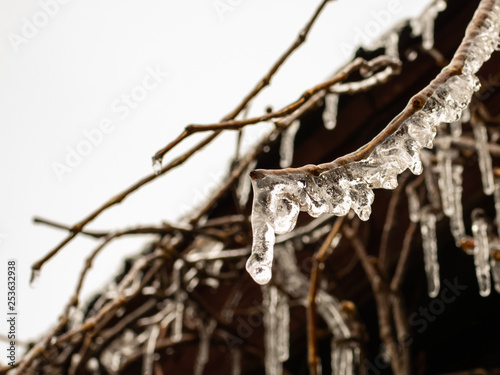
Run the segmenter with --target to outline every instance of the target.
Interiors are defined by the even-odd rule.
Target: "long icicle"
[[[475,209],[472,213],[472,229],[474,240],[474,261],[479,288],[479,292],[481,296],[485,297],[489,295],[491,291],[490,266],[489,259],[489,245],[487,228],[489,227],[485,217],[484,211],[480,209]]]
[[[450,217],[450,228],[453,236],[458,247],[461,242],[466,236],[465,227],[463,219],[462,193],[463,189],[462,186],[462,182],[463,166],[454,164],[452,167],[453,193],[453,200],[454,208],[453,213]]]
[[[474,136],[476,140],[477,149],[479,166],[480,169],[483,187],[483,190],[486,195],[491,195],[494,191],[494,182],[492,164],[492,159],[490,154],[488,150],[487,143],[488,139],[487,130],[485,125],[478,120],[473,127]]]
[[[327,130],[332,130],[336,127],[337,121],[338,108],[339,94],[335,93],[328,93],[325,97],[325,108],[322,115],[324,126]]]
[[[277,331],[277,344],[278,358],[280,362],[286,362],[289,358],[289,347],[290,325],[290,314],[288,297],[280,291],[278,291],[278,295],[277,312],[276,312],[278,324]]]
[[[438,247],[437,248],[436,227],[436,215],[429,210],[424,210],[421,215],[420,221],[421,227],[422,242],[424,254],[425,271],[427,276],[428,292],[429,296],[433,298],[437,296],[440,289],[439,266],[437,253]]]
[[[491,271],[494,282],[494,287],[497,292],[500,293],[500,238],[500,179],[496,177],[494,183],[495,191],[494,189],[495,208],[496,214],[495,218],[495,222],[497,229],[497,249],[491,255],[490,261]]]
[[[278,323],[277,318],[278,294],[278,290],[276,286],[272,285],[270,286],[262,286],[264,314],[264,325],[265,331],[264,335],[265,351],[265,363],[266,375],[282,375],[282,365],[279,360],[278,343]]]
[[[294,149],[294,142],[296,134],[300,127],[300,120],[294,120],[289,126],[282,134],[280,149],[280,168],[287,168],[291,166],[293,161]]]

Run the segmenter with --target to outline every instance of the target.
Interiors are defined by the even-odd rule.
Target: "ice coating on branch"
[[[396,132],[375,148],[369,157],[361,161],[330,169],[316,176],[307,173],[282,175],[269,175],[253,180],[254,196],[252,222],[254,236],[252,254],[247,263],[247,269],[257,283],[264,284],[270,280],[273,255],[274,235],[289,232],[293,229],[300,211],[305,211],[315,218],[323,214],[346,215],[351,208],[362,220],[368,220],[371,212],[371,205],[374,199],[373,189],[378,188],[393,189],[397,187],[397,176],[408,168],[415,174],[421,174],[423,169],[420,157],[420,150],[425,147],[432,148],[437,126],[442,121],[456,121],[463,109],[467,106],[474,91],[477,87],[477,77],[461,75],[449,79],[428,99],[423,109],[406,120]]]
[[[432,148],[437,126],[442,122],[450,123],[458,120],[462,112],[468,105],[474,92],[478,90],[480,85],[478,78],[474,75],[499,44],[500,18],[500,8],[496,3],[489,13],[480,32],[468,40],[467,45],[470,49],[465,56],[463,68],[461,74],[450,77],[435,89],[422,108],[403,122],[397,131],[375,147],[371,154],[365,159],[340,166],[327,167],[318,175],[299,170],[294,173],[263,174],[253,179],[254,197],[252,217],[253,237],[252,253],[247,263],[247,270],[257,283],[264,284],[271,280],[275,234],[284,234],[294,229],[299,211],[305,211],[315,218],[323,214],[346,215],[351,209],[363,220],[369,220],[374,195],[372,189],[378,188],[393,189],[397,186],[397,176],[408,168],[415,174],[420,174],[423,170],[420,154],[422,148]],[[443,2],[438,0],[435,4],[439,8]],[[450,213],[453,207],[448,207]]]
[[[325,97],[325,108],[322,115],[323,122],[326,129],[331,130],[335,128],[337,121],[338,104],[339,96],[337,93],[328,93]]]
[[[421,215],[420,221],[421,229],[422,243],[424,254],[424,261],[428,287],[428,294],[432,299],[438,295],[440,289],[439,266],[437,252],[438,251],[436,233],[436,216],[429,210],[425,210]]]
[[[475,209],[472,213],[472,231],[474,239],[474,261],[479,288],[480,295],[484,297],[489,295],[491,291],[490,266],[489,259],[489,245],[487,229],[488,225],[483,211],[479,209]]]
[[[280,168],[286,168],[290,167],[293,161],[294,146],[294,142],[296,134],[300,126],[300,120],[294,120],[283,133],[282,135],[280,149]]]
[[[488,138],[486,126],[481,123],[477,123],[473,128],[474,136],[476,141],[476,145],[479,165],[483,187],[483,190],[486,195],[491,195],[494,191],[494,182],[492,164],[492,159],[487,147],[488,141],[487,143]]]

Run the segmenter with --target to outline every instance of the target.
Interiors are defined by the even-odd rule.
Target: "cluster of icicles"
[[[491,256],[491,249],[500,250],[500,180],[494,176],[491,156],[488,151],[486,126],[479,122],[473,125],[474,135],[478,157],[478,161],[484,193],[488,195],[494,194],[496,217],[497,237],[490,236],[488,230],[489,222],[483,210],[478,208],[474,209],[471,213],[474,248],[470,253],[474,258],[480,296],[488,296],[491,291],[491,273],[496,291],[500,293],[500,262],[495,256]],[[438,177],[438,183],[443,213],[449,218],[450,230],[458,246],[467,239],[463,216],[462,197],[463,167],[455,162],[458,158],[459,152],[451,147],[454,140],[461,136],[461,121],[450,123],[450,134],[439,134],[435,141],[437,150],[436,154],[437,158],[436,170]],[[436,297],[440,290],[440,284],[436,227],[438,216],[433,210],[431,206],[421,208],[417,194],[413,189],[407,189],[410,218],[413,222],[420,222],[425,268],[427,277],[428,293],[430,297]],[[468,122],[468,111],[464,111],[463,122]]]
[[[323,214],[346,215],[351,209],[363,220],[368,220],[371,213],[371,205],[374,199],[373,188],[393,189],[397,187],[397,176],[408,168],[415,174],[422,174],[421,152],[423,148],[432,148],[438,124],[456,122],[460,117],[463,110],[467,108],[473,94],[480,86],[479,81],[475,74],[498,46],[500,26],[500,1],[496,1],[479,34],[470,41],[470,53],[466,55],[462,73],[451,77],[441,84],[427,100],[423,108],[404,121],[398,130],[375,148],[367,158],[360,161],[333,168],[315,176],[305,173],[276,174],[253,180],[254,196],[252,217],[253,237],[252,253],[247,263],[247,270],[258,284],[267,284],[272,276],[273,251],[276,234],[284,234],[294,229],[299,212],[305,211],[315,218]],[[332,107],[336,104],[334,100],[326,99],[325,125],[330,128],[335,124]],[[423,224],[423,231],[432,237],[432,213],[427,213],[423,218],[429,218],[428,224]],[[443,159],[449,174],[454,175],[449,170],[451,163],[446,162],[451,155],[437,156]],[[434,249],[429,249],[425,258],[436,258]],[[476,259],[479,263],[484,263],[484,257]],[[480,236],[481,230],[474,230],[475,235]],[[476,222],[475,227],[482,227]],[[456,179],[459,173],[455,171]]]

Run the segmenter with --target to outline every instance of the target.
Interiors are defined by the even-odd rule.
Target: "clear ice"
[[[442,0],[435,0],[431,5],[427,7],[423,14],[419,17],[411,21],[412,33],[415,36],[422,35],[422,45],[424,49],[429,50],[433,48],[434,44],[434,26],[435,20],[439,12],[443,11],[447,7],[446,1]]]
[[[454,208],[453,213],[450,218],[450,227],[451,231],[456,243],[458,247],[461,242],[466,236],[465,227],[463,219],[462,192],[463,191],[462,184],[463,167],[460,165],[453,165],[452,170],[453,188],[453,202]]]
[[[294,146],[294,142],[296,134],[300,126],[300,120],[294,120],[283,133],[282,135],[280,149],[280,168],[287,168],[291,166],[293,161]]]
[[[500,294],[500,259],[498,259],[498,255],[500,251],[500,189],[500,179],[496,178],[494,182],[495,191],[494,189],[495,208],[496,214],[495,218],[495,222],[497,229],[497,240],[496,244],[495,253],[491,256],[490,261],[491,271],[494,282],[494,286],[496,291]]]
[[[278,346],[279,336],[278,332],[279,328],[279,324],[277,312],[279,301],[279,292],[277,287],[273,285],[262,287],[264,312],[264,325],[265,331],[264,335],[265,353],[265,363],[266,375],[282,375],[282,364],[279,358],[279,351]]]
[[[412,188],[406,190],[407,194],[408,202],[409,217],[412,222],[419,222],[420,218],[420,201],[417,192]]]
[[[492,11],[488,14],[480,33],[469,40],[470,52],[465,56],[462,74],[452,76],[435,89],[422,108],[403,122],[397,131],[376,147],[366,159],[329,169],[316,176],[305,173],[270,174],[252,181],[254,196],[252,217],[253,237],[252,253],[247,262],[247,270],[258,284],[267,284],[272,276],[273,251],[276,234],[284,234],[294,229],[299,212],[305,211],[315,218],[324,214],[345,215],[352,209],[363,220],[368,220],[371,212],[371,205],[374,199],[373,188],[393,189],[398,185],[396,177],[408,168],[415,174],[420,174],[423,170],[420,154],[422,148],[432,148],[437,126],[442,122],[450,123],[458,120],[462,112],[468,105],[474,92],[479,89],[479,81],[475,74],[499,44],[500,19],[500,1],[497,0]]]
[[[283,278],[282,286],[285,292],[294,298],[298,298],[305,307],[309,293],[309,281],[298,269],[293,247],[288,242],[284,244],[279,244],[280,250],[277,254],[277,262]],[[317,312],[323,319],[332,333],[334,340],[344,341],[354,336],[348,324],[348,318],[343,314],[341,304],[335,297],[319,288],[316,295]],[[355,370],[360,365],[360,348],[354,339],[350,345],[343,345],[336,344],[332,346],[332,352],[331,356],[332,366],[332,374],[343,375],[353,375]]]
[[[494,191],[494,182],[492,166],[492,159],[487,147],[488,139],[487,130],[485,124],[480,123],[473,125],[473,130],[476,141],[476,145],[479,165],[483,187],[483,190],[486,195],[491,195]]]
[[[472,229],[474,240],[474,261],[479,288],[480,295],[484,297],[489,295],[491,291],[490,266],[489,259],[490,254],[487,228],[488,230],[488,224],[485,218],[483,210],[475,209],[472,213]]]
[[[325,128],[332,131],[335,127],[337,122],[337,115],[339,95],[336,93],[328,93],[325,97],[325,108],[322,116]]]
[[[436,216],[429,210],[425,210],[421,215],[420,222],[421,228],[422,244],[424,255],[424,262],[427,279],[428,289],[428,294],[432,299],[438,295],[440,289],[439,266],[437,252],[438,251],[436,233]]]

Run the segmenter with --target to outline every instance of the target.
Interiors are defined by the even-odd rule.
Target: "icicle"
[[[30,281],[29,286],[33,289],[37,288],[39,282],[40,276],[40,270],[32,270],[31,277]]]
[[[442,138],[437,153],[438,186],[439,186],[442,205],[444,214],[450,218],[454,213],[454,189],[452,167],[453,160],[456,155],[456,150],[450,149],[450,139],[447,137],[446,139]]]
[[[255,169],[258,161],[254,160],[248,166],[242,174],[240,178],[236,189],[236,193],[240,206],[243,207],[248,203],[249,196],[251,189],[251,183],[250,172]]]
[[[489,246],[487,229],[488,225],[484,216],[484,212],[480,209],[475,209],[472,213],[472,229],[474,240],[474,262],[476,270],[476,274],[478,281],[480,295],[484,297],[489,295],[491,291],[490,269],[489,258]]]
[[[433,154],[426,150],[422,152],[422,161],[425,166],[424,170],[426,193],[427,198],[431,204],[432,208],[436,209],[440,209],[442,208],[440,195],[438,185],[436,182],[433,171],[436,171],[436,168],[433,168],[432,162],[432,158]]]
[[[385,53],[386,55],[394,58],[399,59],[399,53],[398,49],[399,39],[399,33],[396,31],[392,31],[386,36],[385,41]]]
[[[297,266],[293,248],[288,241],[284,246],[280,246],[280,250],[277,254],[277,261],[282,272],[283,282],[282,284],[286,292],[293,297],[301,300],[304,305],[307,303],[307,299],[309,292],[309,281],[299,270]],[[341,341],[348,339],[353,336],[347,323],[347,319],[342,312],[342,308],[340,302],[331,295],[320,289],[317,291],[316,300],[318,314],[322,316],[335,338]],[[349,356],[346,351],[351,351],[354,349],[343,346],[335,346],[332,350],[332,373],[341,375],[345,375],[338,370],[341,368],[341,363],[345,363],[344,367],[347,369],[357,367],[361,358],[358,356]],[[360,347],[354,346],[355,349]]]
[[[336,126],[337,120],[338,104],[339,98],[339,94],[335,93],[328,93],[325,97],[325,106],[322,117],[323,117],[323,121],[325,128],[329,130],[333,130]]]
[[[444,0],[436,0],[428,6],[424,12],[419,18],[415,19],[410,22],[412,29],[412,35],[417,36],[422,35],[422,44],[423,48],[429,50],[433,48],[434,44],[434,26],[435,20],[439,12],[445,9],[447,4]]]
[[[290,167],[293,161],[294,146],[294,142],[296,134],[300,126],[300,120],[294,120],[283,133],[282,135],[280,149],[280,168],[286,168]]]
[[[453,165],[452,168],[453,192],[453,204],[454,208],[453,213],[450,217],[450,228],[453,236],[458,247],[462,239],[466,237],[465,227],[463,219],[462,194],[463,189],[462,186],[462,181],[463,167],[460,165]]]
[[[497,241],[495,245],[495,250],[491,253],[490,258],[491,273],[493,278],[494,283],[494,287],[498,294],[499,292],[500,294],[500,243]]]
[[[239,347],[236,347],[234,350],[232,360],[232,370],[231,374],[234,375],[241,375],[241,351]]]
[[[209,358],[210,342],[211,337],[214,330],[216,326],[216,321],[211,319],[207,326],[200,324],[199,329],[200,340],[199,347],[198,355],[195,362],[195,366],[194,375],[202,375],[206,364]]]
[[[495,222],[497,227],[497,231],[499,239],[500,239],[500,179],[498,178],[494,180],[494,191],[495,211],[496,211]]]
[[[492,166],[492,161],[491,156],[488,150],[488,139],[487,130],[485,125],[481,123],[476,123],[473,127],[474,136],[476,140],[476,145],[477,149],[479,166],[481,173],[482,182],[483,186],[483,190],[486,195],[491,195],[494,191],[494,182]]]
[[[435,88],[421,110],[417,111],[403,122],[396,131],[375,147],[367,158],[340,166],[334,163],[322,164],[312,172],[306,168],[289,173],[260,173],[256,171],[253,176],[254,199],[252,216],[253,238],[252,253],[247,263],[247,270],[257,283],[266,284],[271,278],[275,234],[289,233],[295,226],[299,211],[305,211],[315,218],[326,213],[340,216],[346,215],[351,209],[363,220],[368,220],[371,213],[371,207],[374,197],[373,188],[394,189],[397,185],[397,176],[408,168],[415,174],[423,173],[420,153],[423,147],[431,148],[436,132],[436,128],[440,123],[457,121],[465,108],[469,105],[473,93],[479,89],[479,81],[475,74],[499,44],[500,21],[500,7],[495,3],[493,11],[488,13],[483,21],[484,25],[479,33],[472,35],[470,40],[471,52],[464,56],[464,64],[461,74],[454,75]],[[337,92],[350,89],[339,84],[332,88]],[[452,179],[451,163],[447,163],[446,169]],[[443,6],[443,1],[435,1],[436,10]],[[447,207],[450,214],[453,207]]]
[[[288,360],[289,356],[289,342],[290,326],[289,328],[290,320],[290,313],[289,308],[288,297],[279,291],[278,294],[277,313],[276,311],[278,325],[277,330],[277,344],[278,358],[280,362],[284,362]]]
[[[412,222],[418,222],[420,219],[420,201],[416,191],[412,188],[407,188],[406,191],[408,199],[408,203],[409,217]]]
[[[495,290],[500,294],[500,244],[498,241],[500,241],[500,179],[495,178],[494,183],[494,195],[496,216],[495,217],[495,222],[497,229],[497,233],[498,239],[497,241],[495,251],[491,255],[490,261],[492,277],[493,277]]]
[[[282,375],[282,365],[279,360],[278,341],[278,321],[277,316],[278,294],[278,290],[276,286],[273,285],[268,287],[262,287],[264,314],[264,321],[265,331],[264,335],[265,353],[265,367],[267,375]]]
[[[428,288],[428,293],[431,298],[437,297],[440,289],[439,266],[437,252],[436,223],[436,216],[429,210],[426,211],[422,212],[420,221],[421,225],[422,244],[424,253],[424,261],[427,278]]]

